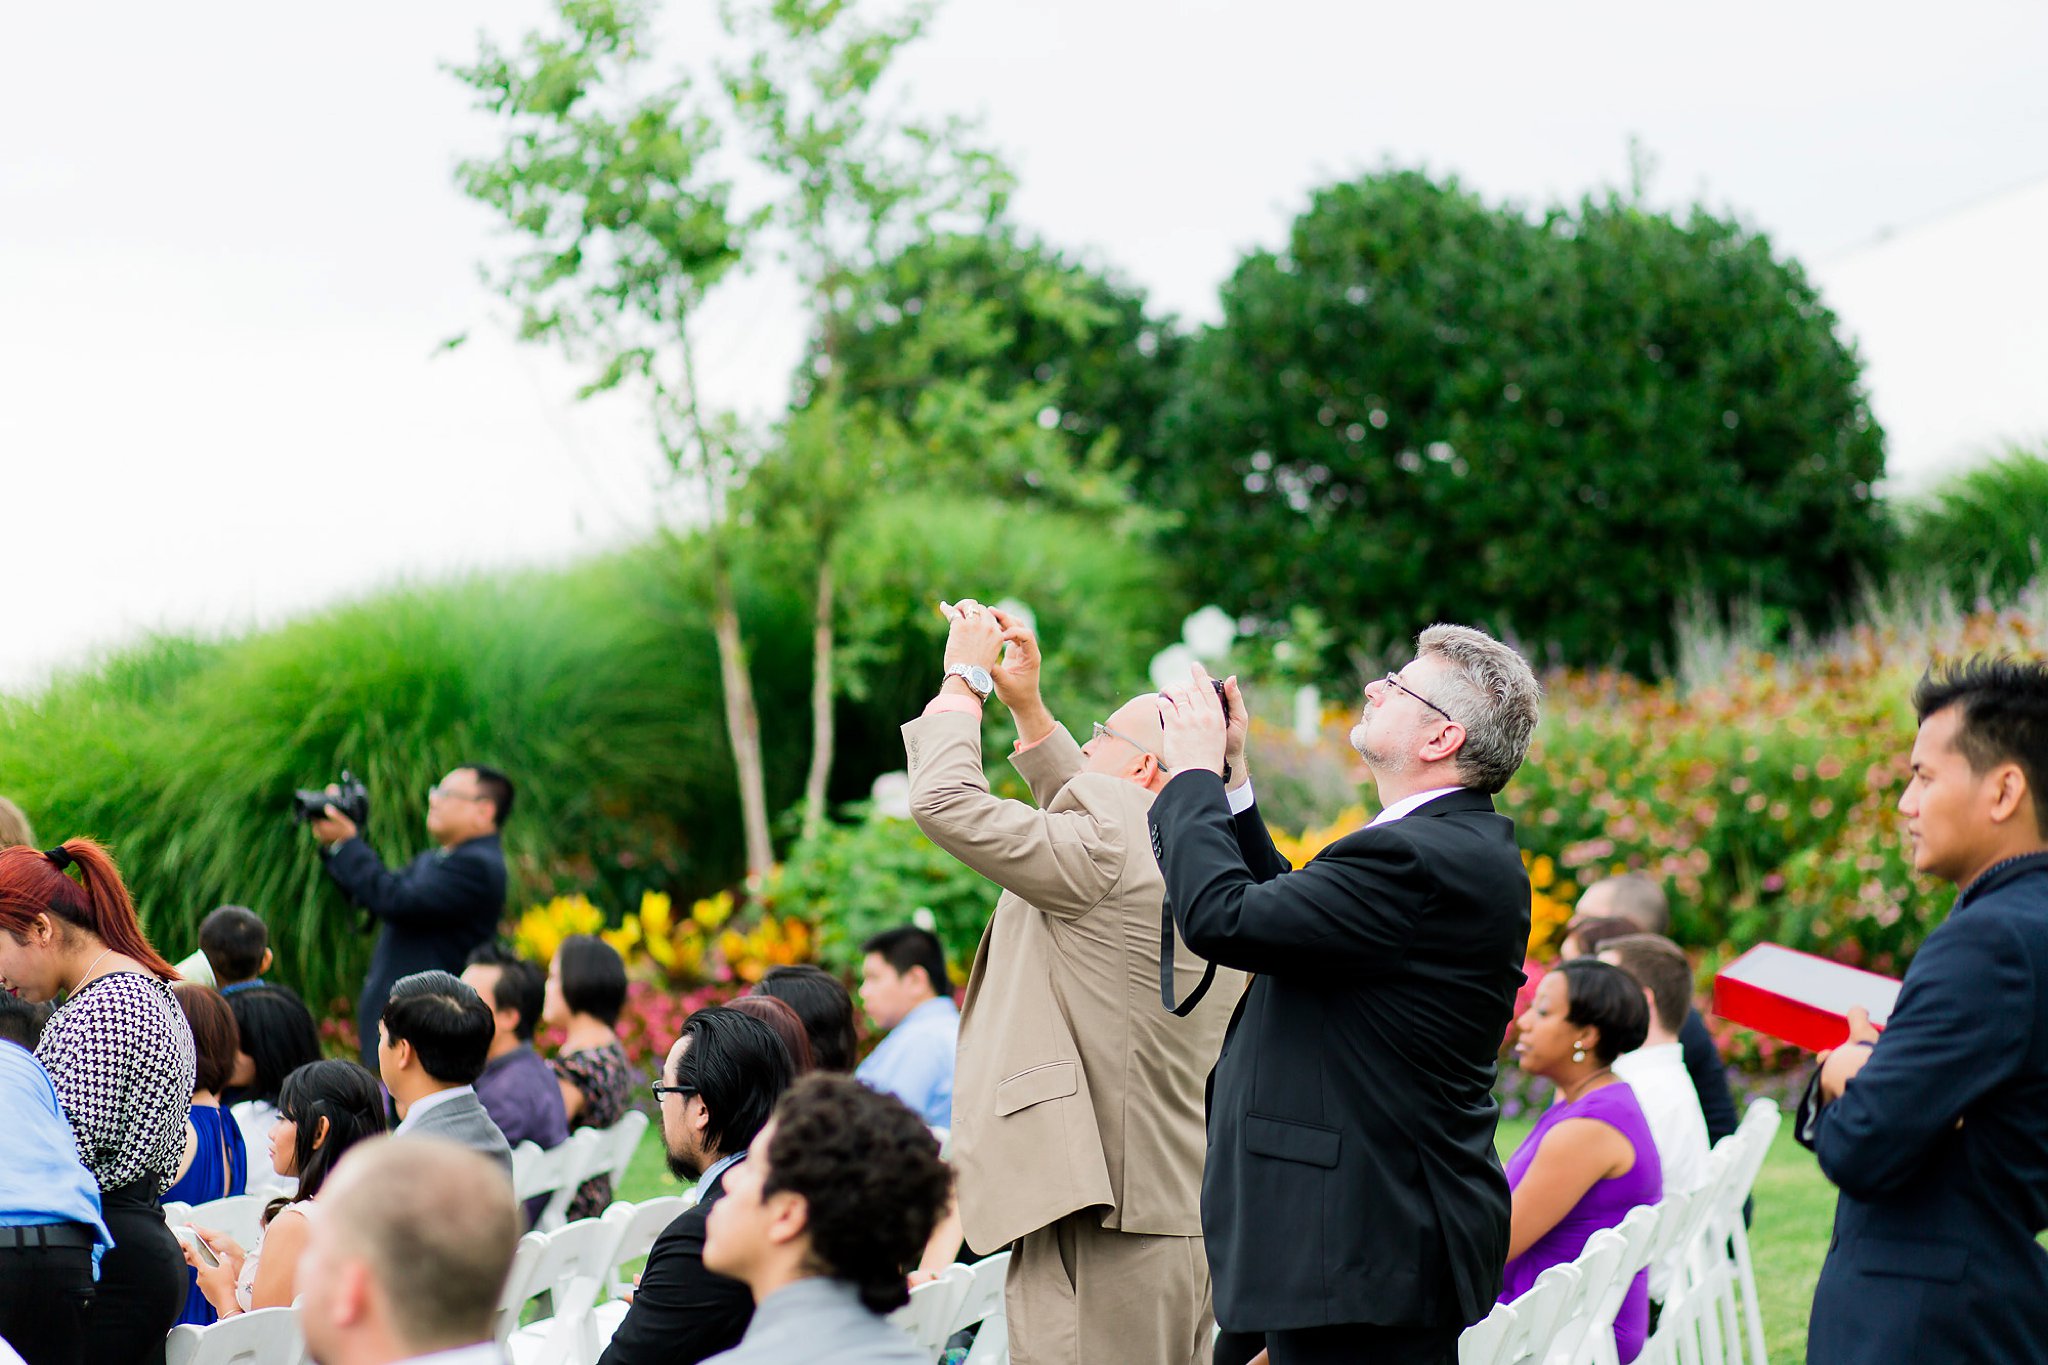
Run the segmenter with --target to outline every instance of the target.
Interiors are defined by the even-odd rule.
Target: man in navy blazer
[[[325,870],[349,900],[381,927],[357,1008],[359,1036],[364,1065],[376,1069],[376,1028],[393,982],[426,969],[460,974],[471,951],[494,938],[505,904],[507,877],[499,832],[511,812],[515,793],[510,779],[496,769],[468,764],[453,770],[428,792],[427,831],[438,847],[416,857],[404,868],[393,873],[361,837],[355,823],[331,805],[309,825],[320,843]]]
[[[1376,780],[1383,812],[1295,872],[1274,848],[1252,798],[1243,755],[1245,708],[1228,682],[1228,723],[1199,667],[1192,687],[1163,695],[1166,766],[1174,772],[1149,815],[1174,924],[1195,954],[1255,974],[1234,1015],[1210,1081],[1202,1214],[1220,1325],[1216,1365],[1238,1365],[1265,1348],[1273,1365],[1366,1360],[1389,1363],[1454,1361],[1461,1328],[1487,1314],[1500,1290],[1509,1241],[1510,1193],[1493,1145],[1498,1113],[1492,1094],[1496,1057],[1513,1012],[1530,923],[1530,889],[1511,824],[1490,800],[1521,764],[1539,714],[1540,688],[1522,656],[1474,629],[1437,624],[1420,635],[1416,660],[1368,687],[1363,715],[1351,738]]]
[[[1962,888],[1948,917],[1914,956],[1882,1038],[1857,1011],[1850,1041],[1826,1056],[1799,1114],[1796,1132],[1840,1191],[1830,1249],[1817,1285],[1808,1337],[1809,1362],[2037,1362],[2048,1358],[2048,1253],[2035,1241],[2048,1226],[2048,664],[1980,658],[1925,676],[1913,697],[1920,720],[1908,785],[1900,801],[1916,870]]]

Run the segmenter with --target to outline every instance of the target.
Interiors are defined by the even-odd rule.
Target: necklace
[[[1577,1088],[1577,1094],[1568,1088],[1564,1093],[1565,1103],[1572,1103],[1582,1096],[1592,1087],[1591,1083],[1603,1075],[1612,1076],[1611,1067],[1603,1067],[1584,1078]]]
[[[75,995],[91,977],[94,970],[104,958],[112,953],[113,949],[107,948],[97,957],[93,961],[75,984],[67,990],[66,995],[67,999]]]

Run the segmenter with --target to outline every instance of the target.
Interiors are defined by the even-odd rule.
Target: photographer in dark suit
[[[1194,954],[1255,975],[1232,1020],[1210,1083],[1202,1212],[1220,1325],[1217,1365],[1239,1365],[1265,1348],[1273,1365],[1319,1362],[1454,1362],[1461,1328],[1487,1314],[1500,1290],[1510,1237],[1510,1192],[1495,1151],[1494,1062],[1513,1011],[1530,922],[1530,888],[1511,825],[1490,800],[1521,764],[1538,717],[1540,687],[1520,654],[1473,629],[1436,624],[1421,634],[1415,661],[1367,687],[1363,716],[1350,737],[1377,782],[1383,813],[1294,872],[1276,850],[1253,802],[1243,755],[1247,713],[1231,681],[1227,726],[1207,676],[1162,697],[1166,765],[1173,773],[1149,817],[1174,923]]]
[[[1928,674],[1913,696],[1920,723],[1900,803],[1915,871],[1961,887],[1953,908],[1912,959],[1881,1038],[1861,1011],[1852,1011],[1850,1041],[1826,1055],[1798,1115],[1796,1133],[1840,1191],[1829,1250],[1815,1291],[1806,1358],[1815,1365],[1926,1362],[2038,1362],[2048,1358],[2048,1257],[2036,1240],[2048,1226],[2048,664],[1981,658]]]
[[[420,855],[400,871],[392,872],[360,836],[356,824],[333,805],[309,824],[320,843],[325,870],[346,896],[381,927],[357,1010],[364,1065],[376,1070],[377,1025],[393,982],[425,969],[460,974],[470,952],[493,938],[504,910],[507,879],[499,831],[513,808],[514,786],[505,774],[479,764],[455,768],[428,792],[427,831],[438,847]]]

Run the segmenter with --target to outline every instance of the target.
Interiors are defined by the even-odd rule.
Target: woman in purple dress
[[[1647,1033],[1648,1009],[1642,988],[1618,967],[1583,957],[1564,964],[1543,978],[1529,1009],[1520,1017],[1516,1054],[1523,1071],[1552,1080],[1558,1097],[1512,1156],[1505,1170],[1513,1193],[1509,1255],[1500,1302],[1510,1302],[1527,1291],[1544,1269],[1575,1260],[1594,1232],[1618,1225],[1635,1206],[1657,1203],[1663,1195],[1660,1159],[1633,1091],[1610,1070],[1613,1059],[1642,1045]],[[1629,1363],[1641,1352],[1648,1329],[1648,1271],[1638,1273],[1626,1293],[1614,1327],[1618,1358]]]

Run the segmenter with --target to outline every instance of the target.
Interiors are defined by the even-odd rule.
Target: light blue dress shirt
[[[941,996],[921,1004],[907,1014],[857,1069],[855,1077],[876,1090],[893,1094],[922,1116],[928,1125],[950,1129],[959,1021],[958,1011],[950,997]]]
[[[79,1158],[75,1133],[62,1108],[50,1077],[34,1055],[10,1041],[0,1041],[0,1113],[7,1116],[6,1160],[0,1160],[0,1227],[76,1221],[93,1227],[99,1238],[93,1256],[112,1246],[112,1239],[102,1219],[99,1186]]]

